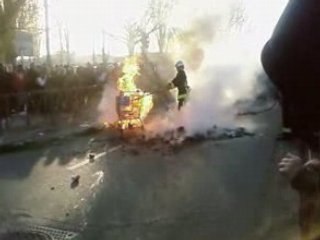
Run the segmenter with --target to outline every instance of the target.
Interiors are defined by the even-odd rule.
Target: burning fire
[[[135,81],[136,77],[140,75],[140,71],[139,67],[137,63],[137,57],[133,56],[135,57],[130,57],[126,59],[125,58],[123,69],[122,68],[123,76],[119,79],[118,80],[118,89],[119,91],[128,92],[133,92],[138,90],[136,86]]]
[[[153,99],[151,94],[144,92],[137,88],[135,82],[136,78],[140,75],[140,69],[138,65],[138,60],[136,56],[125,59],[123,69],[122,68],[123,75],[118,81],[117,87],[120,93],[118,97],[117,104],[117,108],[119,119],[116,125],[122,129],[132,128],[139,127],[143,127],[143,122],[152,108],[153,106]]]

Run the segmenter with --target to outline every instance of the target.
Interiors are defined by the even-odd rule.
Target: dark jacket
[[[172,81],[172,84],[177,88],[178,88],[179,95],[186,94],[187,94],[188,89],[188,85],[187,78],[186,74],[184,70],[179,70],[176,76]]]
[[[312,145],[314,141],[313,133],[320,130],[320,33],[320,0],[290,0],[284,12],[279,21],[271,38],[264,48],[262,55],[262,63],[267,74],[280,91],[282,96],[282,100],[284,123],[286,127],[291,128],[296,135]]]
[[[284,12],[279,21],[271,38],[266,45],[262,54],[262,63],[265,70],[272,81],[278,88],[281,94],[284,125],[292,130],[295,137],[301,140],[311,150],[319,155],[320,151],[319,144],[319,137],[314,134],[320,130],[320,0],[290,0]],[[320,174],[317,172],[311,172],[303,167],[296,177],[292,180],[292,186],[299,191],[300,199],[299,218],[303,239],[313,240],[320,239],[320,233],[319,229],[320,225],[320,193]]]

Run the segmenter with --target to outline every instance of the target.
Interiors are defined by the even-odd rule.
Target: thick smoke
[[[179,37],[178,43],[181,49],[181,52],[179,57],[188,63],[188,66],[191,71],[197,71],[201,66],[204,60],[205,54],[205,47],[213,41],[216,34],[219,23],[219,19],[217,16],[213,16],[207,15],[209,16],[204,16],[193,21],[190,28],[182,32]]]
[[[160,115],[153,115],[146,124],[147,131],[154,133],[162,133],[168,130],[183,126],[189,134],[204,132],[215,125],[223,127],[233,127],[237,126],[236,116],[239,109],[235,107],[238,101],[244,99],[254,99],[256,95],[256,88],[261,89],[258,76],[264,75],[260,63],[260,53],[263,46],[269,37],[278,17],[275,13],[271,20],[268,7],[279,0],[262,0],[262,5],[252,4],[251,0],[218,0],[210,1],[202,0],[194,1],[190,0],[190,4],[184,4],[182,9],[175,11],[174,19],[182,19],[183,24],[179,27],[180,33],[174,42],[176,51],[171,54],[172,63],[178,60],[184,60],[189,84],[192,90],[186,106],[178,113],[176,105],[171,106],[170,110]],[[115,93],[106,87],[104,100],[101,104],[101,111],[108,104],[110,113],[103,112],[103,116],[108,122],[116,119],[114,108],[114,99]],[[161,66],[156,70],[171,72],[173,66]],[[278,8],[271,10],[279,15],[285,4],[277,4]],[[167,75],[159,72],[160,76]]]
[[[116,111],[116,97],[118,94],[117,88],[115,82],[110,81],[105,85],[104,90],[102,97],[102,98],[98,107],[99,117],[98,122],[108,124],[114,123],[117,119],[118,117]]]
[[[189,134],[204,132],[215,125],[223,127],[236,127],[238,123],[236,120],[239,109],[235,108],[237,102],[244,99],[255,99],[257,86],[260,84],[257,76],[263,73],[260,63],[260,52],[264,44],[268,37],[268,32],[261,35],[261,30],[259,24],[264,21],[253,14],[245,11],[247,5],[238,5],[239,7],[233,7],[239,4],[246,4],[235,0],[226,2],[224,8],[217,9],[211,14],[205,14],[201,13],[194,17],[188,27],[184,29],[177,43],[179,46],[179,53],[173,54],[173,60],[183,60],[186,64],[186,70],[188,77],[189,84],[192,90],[186,106],[179,113],[176,109],[172,109],[165,117],[156,118],[146,126],[151,131],[162,132],[168,129],[176,128],[183,125]],[[271,34],[271,29],[262,29],[262,31],[266,31],[270,30],[269,34]],[[223,5],[223,1],[218,1],[217,2]]]

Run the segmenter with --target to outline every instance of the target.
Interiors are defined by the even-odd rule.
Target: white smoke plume
[[[252,8],[252,1],[228,0],[230,1],[219,0],[207,2],[209,1],[197,1],[198,12],[188,15],[194,17],[188,21],[188,26],[184,28],[179,41],[179,52],[173,55],[173,60],[183,60],[186,64],[186,70],[189,84],[192,89],[188,103],[180,112],[173,110],[164,117],[157,117],[146,126],[151,131],[161,132],[181,126],[184,126],[188,134],[204,132],[215,125],[223,127],[233,127],[237,126],[235,104],[238,100],[254,98],[256,85],[260,83],[257,77],[263,71],[260,62],[260,53],[264,44],[272,33],[272,29],[284,5],[284,1],[278,9],[272,10],[278,13],[271,22],[264,23],[270,21],[270,17],[266,17],[270,7],[275,7],[271,4],[267,5],[267,0],[262,0],[260,4],[267,8]]]
[[[186,65],[186,70],[189,84],[192,90],[186,106],[179,113],[176,106],[164,114],[154,117],[146,123],[147,132],[162,133],[168,130],[183,126],[189,134],[203,132],[215,125],[225,127],[234,127],[238,124],[235,119],[237,110],[233,105],[240,99],[254,98],[255,92],[255,86],[258,81],[257,76],[263,71],[260,62],[260,53],[263,46],[270,36],[273,28],[285,5],[286,0],[261,0],[256,3],[251,0],[200,0],[196,1],[186,0],[174,12],[173,20],[181,23],[179,27],[182,31],[177,42],[177,50],[172,55],[172,62],[183,60]],[[114,105],[116,92],[110,88],[106,87],[103,100],[100,105],[103,120],[110,122],[117,120]]]
[[[99,117],[98,122],[107,124],[114,123],[117,119],[118,117],[116,111],[116,97],[118,94],[117,88],[115,83],[110,81],[105,85],[104,90],[101,101],[100,102],[98,106]]]

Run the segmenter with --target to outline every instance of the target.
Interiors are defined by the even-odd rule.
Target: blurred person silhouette
[[[272,36],[265,46],[262,53],[262,63],[266,73],[279,90],[281,100],[283,115],[283,124],[290,134],[285,134],[285,139],[295,143],[297,147],[297,154],[288,153],[282,159],[279,164],[279,171],[289,179],[293,188],[297,190],[300,196],[299,217],[302,240],[313,240],[320,239],[320,144],[319,137],[320,127],[320,100],[319,96],[320,82],[320,1],[316,0],[290,0],[276,27]]]
[[[177,88],[178,90],[178,94],[177,98],[178,102],[178,110],[180,111],[181,109],[185,104],[187,100],[189,93],[190,89],[188,85],[187,76],[185,72],[185,67],[183,62],[182,61],[178,61],[175,65],[177,71],[177,75],[176,76],[168,85],[168,89],[172,89]]]

